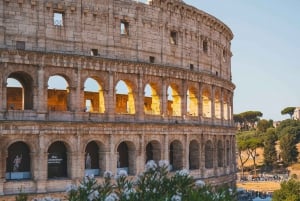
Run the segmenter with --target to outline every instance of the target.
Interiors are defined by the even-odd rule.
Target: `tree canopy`
[[[290,115],[290,118],[292,118],[292,116],[296,107],[287,107],[285,108],[281,111],[282,116],[283,115],[287,115],[286,114]]]
[[[249,125],[252,129],[257,121],[259,121],[260,117],[264,116],[263,115],[260,111],[247,111],[239,114],[235,114],[234,117],[234,121],[241,124],[241,127],[246,130],[250,130],[248,129]]]
[[[282,184],[281,182],[281,187],[280,189],[275,191],[273,194],[272,200],[275,201],[300,201],[300,181],[298,181],[294,179],[289,179],[291,180],[285,181]]]

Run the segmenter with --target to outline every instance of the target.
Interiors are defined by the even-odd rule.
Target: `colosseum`
[[[117,171],[124,170],[130,175],[136,175],[144,170],[145,163],[149,160],[168,160],[172,171],[188,169],[193,176],[214,185],[235,185],[236,164],[235,159],[235,128],[233,122],[233,95],[235,87],[231,79],[231,42],[233,35],[230,29],[217,18],[179,0],[154,0],[146,2],[126,0],[1,0],[0,5],[0,170],[0,195],[15,194],[21,187],[23,192],[34,193],[61,192],[69,184],[78,182],[85,174],[95,174],[100,180],[105,170]]]

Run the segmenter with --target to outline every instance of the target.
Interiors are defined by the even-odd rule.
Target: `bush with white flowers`
[[[200,180],[195,181],[193,177],[190,176],[188,170],[180,170],[173,174],[169,174],[169,163],[166,161],[161,161],[157,164],[153,161],[149,161],[145,167],[145,171],[134,179],[129,179],[126,171],[119,171],[115,178],[112,173],[113,172],[107,171],[103,174],[104,180],[102,183],[98,184],[96,180],[93,176],[86,176],[78,186],[72,185],[68,186],[67,191],[67,199],[70,201],[139,201],[143,200],[148,201],[197,201],[201,200],[210,201],[232,201],[236,199],[231,189],[222,189],[217,190],[210,187]]]

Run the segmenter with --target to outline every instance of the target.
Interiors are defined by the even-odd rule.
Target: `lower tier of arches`
[[[8,194],[17,193],[20,188],[25,192],[35,193],[64,191],[66,186],[79,180],[85,175],[92,174],[101,179],[105,170],[109,170],[116,174],[119,170],[125,170],[132,176],[143,172],[146,162],[150,160],[158,161],[167,160],[170,164],[170,172],[187,168],[195,178],[206,180],[215,185],[234,183],[234,175],[236,170],[235,157],[235,138],[234,129],[230,127],[205,126],[182,124],[169,124],[109,123],[81,123],[59,122],[7,122],[0,122],[0,158],[1,162],[0,169],[0,194]]]

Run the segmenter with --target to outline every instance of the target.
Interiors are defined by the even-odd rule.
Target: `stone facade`
[[[153,0],[146,4],[130,0],[88,0],[84,1],[68,0],[64,1],[48,0],[5,0],[0,2],[0,52],[0,195],[17,193],[21,187],[24,192],[39,193],[64,191],[67,184],[76,182],[88,173],[93,173],[100,179],[105,170],[117,171],[124,168],[132,176],[143,171],[146,160],[169,160],[173,171],[185,168],[189,170],[194,177],[205,180],[213,185],[234,185],[236,168],[235,159],[235,128],[233,122],[233,94],[235,86],[231,81],[231,55],[230,45],[233,35],[229,28],[216,18],[178,0]],[[53,76],[63,78],[67,85],[62,89],[49,88],[49,81]],[[88,91],[86,83],[89,78],[96,82],[97,91]],[[21,86],[9,86],[10,79],[18,81]],[[124,83],[126,90],[120,94],[119,83]]]

